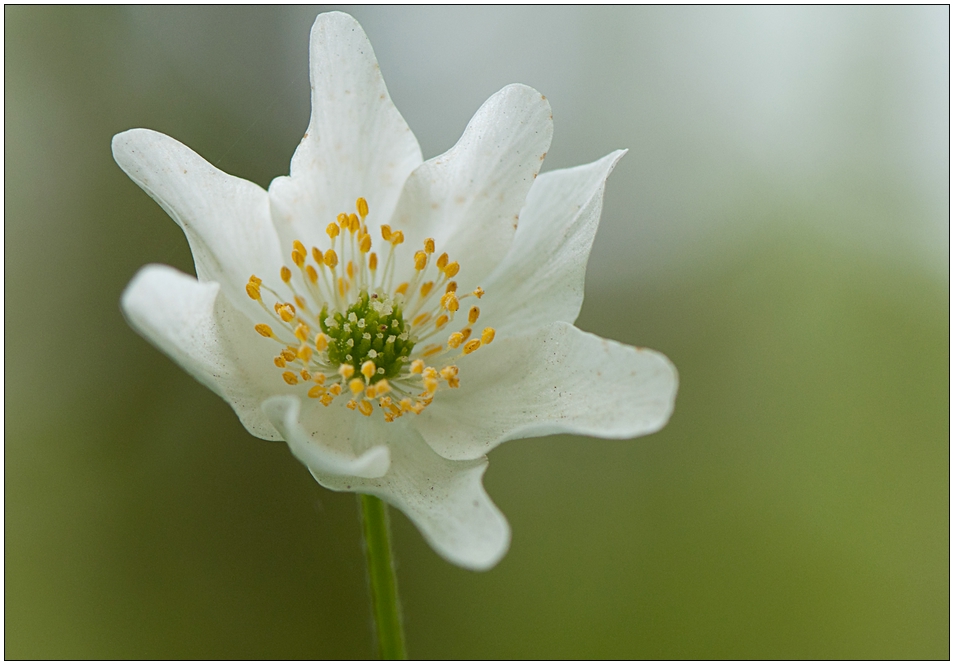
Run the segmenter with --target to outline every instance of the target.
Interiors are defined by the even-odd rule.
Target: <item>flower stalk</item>
[[[359,502],[361,515],[374,622],[377,633],[377,640],[380,656],[383,660],[403,660],[407,657],[391,548],[389,522],[386,504],[376,497],[365,494],[359,494]]]

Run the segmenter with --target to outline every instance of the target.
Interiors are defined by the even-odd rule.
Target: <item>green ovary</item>
[[[329,338],[328,354],[329,362],[335,365],[350,364],[358,371],[367,360],[373,361],[377,369],[369,383],[374,383],[384,378],[391,379],[399,375],[410,357],[414,344],[403,316],[401,306],[389,297],[362,292],[357,300],[343,313],[339,312],[329,313],[327,306],[322,309],[320,320],[321,329]]]

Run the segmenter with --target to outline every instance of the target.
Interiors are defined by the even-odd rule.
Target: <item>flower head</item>
[[[437,552],[453,563],[478,570],[494,566],[510,545],[509,525],[481,486],[489,449],[510,439],[565,432],[624,439],[662,428],[672,411],[677,382],[675,369],[662,354],[607,341],[572,326],[582,303],[585,266],[599,219],[605,180],[624,151],[618,151],[588,165],[538,175],[553,133],[549,105],[543,95],[523,85],[506,86],[479,109],[455,147],[425,163],[416,140],[391,101],[366,36],[353,18],[338,12],[319,15],[311,32],[312,115],[309,127],[292,160],[290,176],[274,179],[268,190],[221,172],[174,139],[145,129],[132,129],[113,138],[113,154],[120,167],[167,211],[185,232],[193,253],[197,279],[159,264],[143,267],[124,292],[121,305],[132,326],[232,406],[249,432],[263,439],[283,440],[325,488],[374,494],[405,512]]]

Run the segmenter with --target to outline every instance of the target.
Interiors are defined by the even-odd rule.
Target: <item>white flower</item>
[[[274,179],[268,190],[221,172],[174,139],[142,128],[115,135],[112,146],[116,161],[184,230],[194,255],[197,279],[165,266],[147,265],[135,276],[122,297],[122,308],[133,327],[231,405],[253,436],[284,441],[325,488],[375,494],[406,513],[438,553],[457,565],[479,570],[494,566],[506,552],[511,537],[508,523],[481,486],[489,450],[510,439],[565,432],[624,439],[659,430],[672,412],[677,383],[675,368],[662,354],[601,339],[572,326],[581,308],[585,267],[601,211],[604,182],[623,150],[584,166],[537,175],[552,137],[552,119],[547,99],[528,86],[508,85],[479,109],[455,147],[424,163],[417,141],[391,101],[368,40],[356,20],[340,12],[319,15],[311,32],[312,117],[307,131],[291,162],[291,176]]]

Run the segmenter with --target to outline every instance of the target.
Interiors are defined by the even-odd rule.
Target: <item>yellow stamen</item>
[[[355,410],[357,406],[357,402],[353,400],[349,400],[346,404],[346,407],[351,410]]]
[[[327,336],[323,333],[318,333],[315,338],[315,349],[319,352],[323,352],[327,349],[328,345],[328,340]]]
[[[447,265],[444,271],[445,275],[449,278],[451,278],[457,275],[460,268],[459,264],[455,261]]]
[[[309,279],[313,284],[317,283],[318,279],[318,275],[316,270],[313,266],[309,265],[306,268],[306,273]]]
[[[368,204],[365,198],[359,197],[356,202],[356,208],[358,212],[362,219],[368,216],[369,210]]]
[[[410,374],[421,374],[424,369],[424,363],[422,359],[417,359],[412,362],[410,368]]]
[[[412,326],[419,326],[429,320],[431,315],[429,312],[425,312],[420,314],[414,318],[412,322]]]
[[[274,358],[274,363],[277,367],[282,368],[286,367],[286,362],[284,358],[283,357],[279,355]]]
[[[303,342],[307,340],[310,332],[308,328],[305,324],[299,324],[295,329],[294,333],[296,338]]]
[[[364,389],[365,385],[364,381],[358,378],[354,378],[349,382],[348,386],[352,393],[356,395],[361,393]]]
[[[454,281],[449,281],[445,289],[445,293],[454,292],[458,291],[457,290],[457,283]]]
[[[341,364],[338,370],[338,374],[346,380],[351,378],[354,374],[355,369],[352,365],[348,364]]]
[[[479,285],[472,293],[479,299],[484,295],[485,292]]]
[[[313,353],[311,348],[307,345],[302,345],[298,350],[298,357],[306,363],[310,361],[312,357]]]
[[[324,258],[324,262],[329,268],[334,269],[338,264],[338,258],[337,254],[332,248],[326,251]]]
[[[384,223],[381,227],[381,234],[384,241],[390,241],[392,236],[392,231],[390,226]]]
[[[298,378],[293,372],[287,371],[282,374],[283,378],[287,384],[292,385],[296,385],[298,382]]]
[[[373,408],[372,404],[367,400],[361,400],[358,406],[358,410],[365,416],[370,416],[372,412]]]
[[[472,306],[468,314],[468,322],[471,324],[475,324],[479,317],[480,311],[479,307],[475,306]]]
[[[358,231],[360,227],[360,222],[357,215],[353,213],[351,213],[348,218],[349,220],[350,230],[353,234]]]
[[[256,324],[255,327],[256,332],[257,332],[264,337],[270,338],[275,337],[271,327],[266,324]]]
[[[246,286],[246,292],[250,298],[257,301],[261,300],[261,296],[260,289],[259,285],[250,280]]]
[[[306,369],[302,369],[301,371],[300,369],[300,374],[303,380],[308,381],[311,379],[311,375]]]
[[[336,383],[332,385],[329,389],[329,393],[334,396],[337,396],[341,394],[342,390],[341,384]]]
[[[414,256],[414,264],[415,270],[419,271],[423,270],[426,266],[427,262],[427,254],[422,251],[417,251]]]
[[[259,286],[262,284],[262,279],[252,274],[249,278],[249,282],[253,283]]]
[[[405,295],[409,285],[407,282],[405,282],[401,284],[395,290],[396,295],[397,294]]]
[[[376,371],[376,367],[374,361],[368,360],[362,364],[361,370],[361,374],[369,380],[373,377]]]
[[[319,399],[322,404],[327,407],[333,402],[334,397],[335,396],[329,393],[326,393],[319,398]]]
[[[369,253],[372,243],[370,235],[364,234],[361,239],[359,243],[359,250],[363,253]]]
[[[332,240],[338,236],[340,232],[338,225],[334,223],[330,223],[326,228],[326,232]]]
[[[398,230],[393,232],[390,241],[394,247],[404,242],[404,235],[402,231]]]
[[[494,340],[495,336],[495,328],[488,327],[483,330],[481,337],[481,341],[483,345],[488,345]]]
[[[430,281],[422,285],[420,289],[420,295],[422,299],[427,297],[434,285],[434,282]]]
[[[437,260],[436,265],[438,269],[443,270],[447,266],[449,259],[447,252],[441,254]]]
[[[297,357],[297,351],[291,348],[283,349],[281,353],[286,362],[290,362],[294,361]]]
[[[312,247],[312,257],[316,264],[320,266],[323,265],[323,254],[321,250],[316,247]]]
[[[290,269],[286,266],[282,266],[280,273],[281,278],[283,282],[288,283],[292,277],[292,273]]]
[[[427,238],[424,242],[424,251],[428,254],[433,254],[435,250],[435,242],[433,238]]]
[[[320,386],[324,385],[326,378],[323,373],[318,373],[313,376],[313,381]]]
[[[475,351],[480,348],[481,344],[481,340],[475,339],[466,343],[464,347],[463,353],[466,355],[471,353]]]
[[[435,355],[439,353],[443,350],[443,345],[435,345],[429,348],[422,353],[422,357],[429,357]]]
[[[299,240],[295,240],[293,243],[293,250],[299,252],[303,257],[307,256],[307,252],[303,244]]]
[[[375,384],[374,384],[376,395],[380,396],[390,392],[391,388],[387,380],[385,379],[381,379]]]
[[[435,321],[435,329],[439,330],[445,326],[449,322],[449,317],[445,314],[441,314]]]
[[[317,385],[311,388],[310,388],[307,394],[309,398],[318,398],[325,394],[326,390],[321,385]]]
[[[375,271],[377,267],[378,261],[377,254],[373,252],[369,254],[368,264],[370,271]]]
[[[457,349],[464,341],[464,336],[459,332],[453,332],[449,337],[447,341],[448,347]]]

